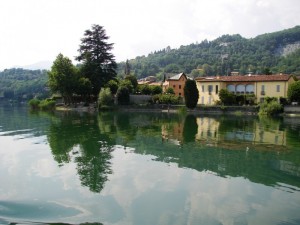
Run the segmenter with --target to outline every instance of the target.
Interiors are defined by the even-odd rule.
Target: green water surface
[[[134,224],[138,225],[199,224],[249,225],[254,224],[300,224],[300,118],[278,118],[274,119],[253,117],[184,115],[163,113],[123,113],[119,112],[91,113],[62,112],[50,113],[32,113],[25,107],[0,106],[0,224],[55,224],[59,223],[72,224]]]

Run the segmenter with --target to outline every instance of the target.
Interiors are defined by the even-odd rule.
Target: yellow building
[[[185,83],[188,78],[184,73],[180,73],[166,80],[163,84],[163,92],[165,92],[169,87],[173,88],[174,91],[176,96],[179,96],[184,97],[184,89]]]
[[[256,75],[234,76],[201,77],[196,78],[197,87],[199,92],[199,97],[198,104],[209,105],[214,105],[219,99],[219,90],[226,89],[231,92],[239,95],[254,94],[256,102],[263,102],[265,97],[274,97],[278,98],[280,97],[287,98],[287,92],[289,85],[295,81],[292,75],[276,74],[278,75]]]

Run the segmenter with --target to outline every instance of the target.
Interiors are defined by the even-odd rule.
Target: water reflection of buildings
[[[219,130],[220,122],[213,118],[203,117],[199,118],[197,118],[198,131],[196,135],[196,140],[199,141],[204,141],[212,145],[216,145],[220,138],[219,137]]]
[[[261,124],[259,120],[252,120],[251,122],[247,121],[246,125],[242,126],[243,127],[230,126],[230,124],[223,125],[221,120],[213,118],[201,118],[197,118],[198,132],[196,136],[196,140],[203,141],[203,140],[212,142],[217,144],[221,142],[231,141],[246,142],[251,143],[256,145],[263,144],[269,144],[279,146],[286,146],[286,135],[284,130],[280,130],[279,124],[273,124],[270,129],[268,124]],[[221,130],[220,126],[224,126]]]
[[[231,149],[241,149],[253,146],[259,150],[280,150],[285,149],[286,143],[286,131],[280,129],[280,125],[275,123],[263,123],[262,121],[253,119],[238,120],[222,120],[221,118],[203,117],[197,117],[196,120],[197,132],[195,136],[195,141],[211,146],[228,147]],[[162,138],[178,145],[182,144],[184,141],[184,123],[177,122],[179,123],[167,124],[162,124]]]
[[[176,145],[180,145],[183,141],[183,123],[179,122],[175,123],[172,123],[162,124],[161,128],[162,132],[162,139],[163,141],[167,141],[175,144]]]

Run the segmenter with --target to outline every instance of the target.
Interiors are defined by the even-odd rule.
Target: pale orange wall
[[[167,81],[168,83],[168,85],[165,85],[165,90],[169,87],[173,88],[174,91],[176,96],[180,96],[184,97],[184,88],[186,80],[184,76],[180,76],[182,77],[178,80],[171,80]]]

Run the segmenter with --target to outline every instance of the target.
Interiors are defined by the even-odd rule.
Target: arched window
[[[230,84],[231,85],[227,85],[227,90],[230,92],[235,92],[235,86]]]
[[[236,90],[237,94],[244,94],[245,90],[245,86],[240,84],[236,86]]]
[[[249,84],[247,85],[246,86],[246,94],[253,94],[254,92],[254,85],[250,84]]]

